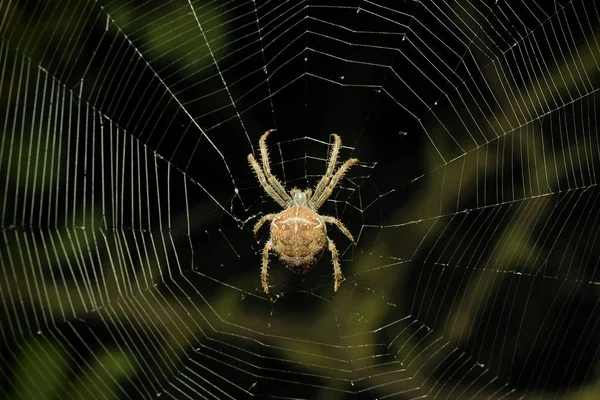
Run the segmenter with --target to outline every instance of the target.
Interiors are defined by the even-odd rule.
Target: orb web
[[[0,248],[0,356],[2,397],[133,398],[315,398],[319,397],[503,399],[536,397],[592,398],[597,394],[598,244],[596,173],[600,151],[596,126],[600,16],[593,2],[365,1],[122,2],[113,1],[1,3],[0,96],[4,108],[0,146],[2,241]],[[333,226],[328,231],[340,251],[344,281],[334,297],[331,260],[326,254],[308,275],[291,274],[271,255],[270,279],[273,302],[262,291],[259,273],[266,228],[255,238],[251,228],[261,216],[281,209],[262,189],[247,162],[247,154],[257,154],[259,137],[270,128],[278,128],[268,139],[272,169],[287,189],[314,187],[326,169],[332,132],[343,138],[340,160],[360,159],[318,212],[340,219],[358,240],[355,247]]]

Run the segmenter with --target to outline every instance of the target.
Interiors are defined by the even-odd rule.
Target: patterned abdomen
[[[319,259],[327,246],[327,235],[325,223],[319,215],[315,212],[306,207],[298,206],[284,211],[274,218],[271,224],[271,239],[273,243],[273,250],[278,254],[281,261],[288,269],[296,273],[306,273]]]

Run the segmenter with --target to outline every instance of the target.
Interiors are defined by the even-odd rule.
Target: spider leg
[[[328,238],[328,249],[331,253],[332,257],[334,271],[333,275],[334,279],[334,293],[336,293],[340,287],[342,276],[341,268],[339,262],[339,255],[336,247],[332,240]]]
[[[342,222],[335,218],[330,216],[322,216],[322,218],[326,223],[330,223],[336,225],[341,232],[347,237],[349,238],[354,245],[356,245],[356,243],[351,233],[345,226]]]
[[[329,158],[326,171],[317,185],[314,192],[314,197],[317,198],[321,196],[322,192],[329,182],[333,174],[341,145],[341,138],[336,134],[332,134],[334,141]]]
[[[269,159],[268,148],[266,144],[266,139],[270,133],[276,131],[276,129],[270,129],[263,134],[259,141],[259,145],[262,165],[264,172],[265,177],[273,188],[286,203],[291,202],[291,196],[287,192],[281,183],[272,173],[270,167],[270,163]]]
[[[273,219],[277,214],[266,214],[256,223],[253,229],[253,231],[255,235],[257,234],[259,229],[261,228],[264,223]]]
[[[285,208],[287,204],[287,200],[280,195],[269,183],[264,173],[256,160],[252,154],[248,154],[248,160],[250,164],[254,170],[261,185],[270,197],[278,203],[281,207]]]
[[[269,296],[268,275],[268,270],[269,252],[272,248],[273,243],[270,239],[265,245],[263,249],[262,263],[261,272],[261,279],[262,287],[265,293]]]
[[[321,192],[318,196],[315,195],[311,200],[311,205],[314,210],[318,210],[322,205],[330,196],[340,180],[350,168],[360,160],[354,158],[346,160],[331,179],[327,185]]]

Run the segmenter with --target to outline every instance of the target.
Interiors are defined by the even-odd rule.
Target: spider
[[[261,185],[269,196],[279,204],[284,210],[278,213],[264,215],[255,225],[253,231],[255,236],[266,221],[270,221],[270,237],[263,248],[261,274],[261,281],[264,292],[269,296],[268,273],[269,251],[274,251],[286,268],[295,273],[307,273],[320,258],[326,248],[331,252],[333,264],[334,294],[339,289],[342,275],[337,248],[327,234],[326,223],[333,224],[356,245],[354,238],[348,229],[336,218],[318,214],[317,211],[330,196],[340,180],[352,165],[356,164],[359,160],[355,158],[347,159],[334,174],[342,139],[336,134],[332,134],[334,141],[326,171],[317,185],[314,192],[310,189],[302,190],[294,187],[288,194],[282,184],[271,172],[266,139],[275,128],[265,132],[260,139],[259,144],[262,168],[252,154],[248,154],[248,161],[254,170]]]

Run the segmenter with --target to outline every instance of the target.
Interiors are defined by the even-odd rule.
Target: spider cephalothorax
[[[273,250],[287,268],[296,273],[306,273],[318,261],[326,248],[331,252],[334,270],[334,293],[338,290],[342,277],[337,248],[327,234],[326,223],[331,223],[335,225],[354,243],[354,239],[351,233],[340,221],[333,217],[320,215],[316,212],[329,197],[340,180],[353,164],[358,163],[358,159],[352,158],[343,163],[338,170],[334,172],[341,144],[339,135],[333,134],[334,141],[326,172],[316,187],[314,193],[309,188],[303,191],[295,188],[288,193],[276,177],[271,173],[266,140],[269,134],[276,129],[271,129],[264,133],[259,142],[262,168],[252,154],[248,154],[248,159],[258,178],[261,185],[265,190],[284,210],[277,214],[268,214],[263,216],[254,227],[255,235],[265,222],[271,221],[270,237],[263,249],[261,280],[265,293],[269,294],[268,277],[268,261],[269,251]]]

